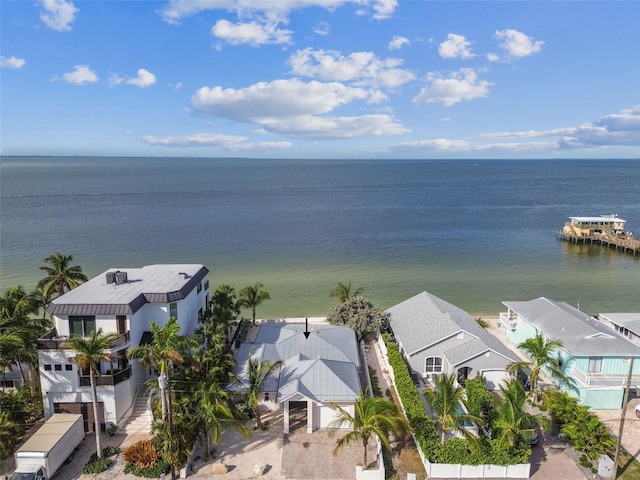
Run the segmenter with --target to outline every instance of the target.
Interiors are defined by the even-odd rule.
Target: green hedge
[[[505,465],[527,463],[531,452],[530,448],[526,444],[506,449],[499,449],[497,440],[484,440],[480,449],[474,449],[466,439],[455,438],[447,439],[444,444],[441,444],[435,424],[426,413],[418,391],[411,377],[407,364],[389,334],[383,334],[383,338],[387,347],[389,363],[393,370],[397,391],[406,412],[409,423],[423,453],[430,462],[439,463],[474,465],[488,464]],[[478,403],[484,403],[489,399],[486,397]]]

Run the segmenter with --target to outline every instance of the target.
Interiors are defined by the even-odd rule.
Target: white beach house
[[[203,315],[209,300],[208,269],[200,264],[180,264],[176,265],[153,265],[136,268],[110,269],[53,301],[46,311],[53,316],[54,328],[38,340],[39,365],[45,417],[49,418],[55,412],[83,413],[86,431],[92,431],[94,423],[91,392],[88,373],[80,370],[74,360],[75,352],[67,347],[65,343],[72,333],[87,337],[94,330],[117,334],[108,351],[114,355],[114,361],[100,363],[101,375],[97,378],[100,422],[103,426],[110,423],[118,424],[133,405],[135,398],[142,395],[146,388],[145,381],[155,374],[142,366],[139,360],[127,360],[127,349],[147,343],[152,339],[149,330],[151,320],[163,326],[170,317],[175,317],[181,326],[181,335],[192,334],[197,326],[199,316]]]

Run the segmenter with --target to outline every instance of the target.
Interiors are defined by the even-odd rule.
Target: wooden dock
[[[558,239],[573,243],[586,243],[599,244],[608,247],[612,247],[625,253],[630,253],[633,255],[640,254],[640,240],[636,239],[630,232],[620,236],[612,237],[601,234],[586,236],[581,236],[576,234],[568,233],[564,231],[559,231],[555,233]]]

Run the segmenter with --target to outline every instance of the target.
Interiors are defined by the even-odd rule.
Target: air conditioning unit
[[[124,284],[128,282],[128,277],[127,272],[122,272],[118,271],[114,274],[116,275],[116,280],[118,284]]]
[[[112,272],[108,272],[107,274],[106,272],[106,283],[108,284],[112,284],[116,282],[116,274]]]

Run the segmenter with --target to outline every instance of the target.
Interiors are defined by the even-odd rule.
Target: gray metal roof
[[[153,265],[140,268],[130,268],[110,269],[95,277],[60,297],[54,299],[48,308],[47,313],[57,315],[130,315],[134,313],[147,303],[167,303],[184,299],[204,279],[209,272],[207,268],[198,264],[177,264],[173,265]],[[123,272],[127,274],[127,282],[115,285],[106,281],[106,273]]]
[[[457,347],[449,354],[457,360],[454,365],[458,362],[489,350],[493,351],[512,361],[517,361],[517,356],[492,335],[481,327],[472,316],[463,310],[427,292],[423,292],[388,309],[389,323],[395,336],[409,354],[413,354],[462,331],[466,332],[479,341],[466,341],[464,346]]]
[[[614,324],[622,326],[633,332],[637,335],[640,335],[640,313],[602,313],[598,315],[605,318]]]
[[[301,324],[266,323],[262,324],[254,344],[245,343],[241,345],[236,356],[236,366],[235,373],[239,380],[244,383],[248,375],[248,361],[249,355],[265,360],[273,361],[283,360],[283,367],[266,380],[264,391],[277,391],[276,401],[281,402],[294,395],[299,394],[313,400],[322,402],[355,400],[361,388],[358,373],[360,365],[357,342],[353,330],[347,327],[324,325],[309,325],[310,334],[308,340],[304,335],[305,326]]]
[[[548,338],[562,341],[564,349],[573,356],[640,356],[640,345],[635,344],[604,323],[564,302],[556,301],[543,297],[528,301],[505,301],[503,304],[533,326]]]

